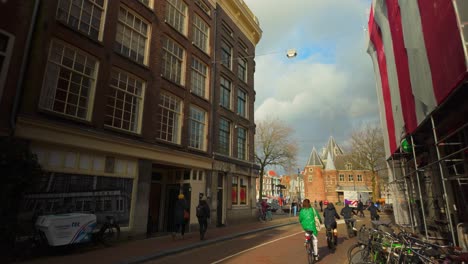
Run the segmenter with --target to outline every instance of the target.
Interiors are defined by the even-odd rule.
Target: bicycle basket
[[[370,237],[370,233],[369,229],[365,228],[361,228],[361,229],[358,233],[358,241],[361,243],[366,244],[368,241]]]

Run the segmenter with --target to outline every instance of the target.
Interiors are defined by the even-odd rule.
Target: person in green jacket
[[[299,221],[304,231],[312,233],[313,241],[314,252],[314,256],[315,260],[318,260],[318,240],[317,238],[318,232],[315,225],[315,216],[317,216],[321,223],[322,221],[320,216],[317,212],[311,205],[309,199],[304,199],[303,203],[302,208],[299,215]]]

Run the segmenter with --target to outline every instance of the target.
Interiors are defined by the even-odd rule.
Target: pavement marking
[[[246,250],[241,251],[237,253],[226,257],[222,259],[211,263],[211,264],[215,264],[220,263],[231,258],[244,253],[255,249],[266,245],[272,243],[276,242],[283,239],[298,235],[299,234],[304,233],[304,231],[300,231],[300,232],[295,233],[287,236],[270,241],[256,246]]]

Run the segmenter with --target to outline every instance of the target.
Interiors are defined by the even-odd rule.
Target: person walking
[[[314,208],[318,208],[318,204],[316,199],[314,202]]]
[[[206,196],[205,196],[200,200],[199,204],[196,209],[196,215],[198,219],[199,224],[200,236],[200,240],[204,240],[207,229],[208,222],[207,219],[210,218],[210,210],[209,205],[208,205]]]
[[[292,207],[294,217],[296,217],[297,211],[297,202],[294,200],[291,205],[291,209]]]
[[[357,206],[358,215],[361,217],[365,217],[364,212],[363,213],[364,209],[364,205],[360,199]]]
[[[185,229],[185,224],[189,219],[186,218],[188,211],[189,207],[184,195],[185,194],[180,194],[178,195],[178,199],[176,202],[174,212],[174,217],[175,229],[172,233],[172,235],[173,241],[176,237],[177,233],[181,233],[181,238],[184,239]]]
[[[323,203],[321,199],[319,203],[321,212],[323,212]]]
[[[318,261],[318,238],[317,240],[318,232],[315,223],[315,216],[317,216],[321,223],[321,221],[320,214],[313,208],[311,207],[310,200],[308,199],[304,199],[302,206],[302,208],[299,214],[299,221],[304,231],[312,234],[313,245],[314,255],[315,260]]]
[[[337,224],[336,219],[340,219],[340,217],[336,211],[336,210],[332,202],[327,202],[327,209],[326,207],[323,213],[324,217],[324,223],[327,230],[332,228],[333,234],[335,234],[335,229],[337,228]],[[335,239],[334,243],[336,246],[337,242],[337,239]]]

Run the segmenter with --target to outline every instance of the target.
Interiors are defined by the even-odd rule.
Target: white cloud
[[[244,0],[259,20],[263,35],[256,49],[256,58],[255,87],[256,91],[255,114],[256,121],[271,116],[277,117],[295,129],[300,145],[299,167],[303,167],[313,146],[320,149],[332,134],[339,143],[345,141],[354,127],[363,122],[378,120],[378,111],[371,59],[366,52],[367,41],[363,29],[366,25],[371,0]],[[285,51],[290,48],[297,48],[299,57],[292,59],[286,59]],[[271,53],[284,50],[284,54],[280,53]]]

